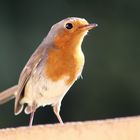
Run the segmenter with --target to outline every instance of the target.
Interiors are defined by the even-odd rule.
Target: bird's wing
[[[23,109],[23,105],[20,104],[20,101],[21,99],[24,95],[24,88],[31,75],[33,70],[36,68],[43,58],[44,55],[47,55],[47,47],[45,47],[45,43],[43,46],[38,47],[36,51],[33,54],[25,66],[22,72],[21,72],[19,80],[17,93],[15,101],[15,106],[14,111],[15,115],[19,114],[22,110]]]

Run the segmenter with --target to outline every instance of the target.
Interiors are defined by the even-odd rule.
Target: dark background
[[[99,24],[98,28],[95,30],[90,32],[85,39],[82,47],[86,57],[86,62],[83,73],[83,80],[78,80],[66,95],[62,103],[61,111],[61,115],[64,121],[63,122],[93,120],[127,116],[140,115],[140,0],[108,0],[104,1],[98,0],[60,0],[56,1],[38,0],[1,0],[0,3],[0,89],[1,91],[17,83],[20,73],[27,61],[38,45],[47,34],[51,26],[62,19],[68,17],[73,16],[85,18],[90,22],[95,22]],[[10,101],[9,103],[0,106],[0,128],[8,127],[12,127],[24,125],[28,125],[29,119],[29,115],[21,114],[15,117],[13,111],[14,105],[14,101]],[[35,115],[34,124],[45,124],[58,122],[50,106],[38,109]]]

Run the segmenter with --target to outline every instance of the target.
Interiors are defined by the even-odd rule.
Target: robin
[[[26,114],[30,114],[30,120],[29,125],[32,126],[35,111],[38,107],[42,106],[51,105],[53,106],[53,110],[60,123],[63,124],[60,114],[60,108],[62,99],[73,84],[81,75],[83,68],[85,60],[84,55],[81,48],[81,45],[85,36],[90,29],[97,27],[97,24],[93,23],[94,24],[89,24],[86,20],[82,18],[71,17],[63,20],[53,25],[50,30],[48,34],[30,58],[22,71],[20,75],[18,84],[0,93],[0,104],[2,104],[14,98],[15,98],[15,103],[14,112],[16,116],[22,111],[25,104],[26,104],[25,110],[24,110]]]

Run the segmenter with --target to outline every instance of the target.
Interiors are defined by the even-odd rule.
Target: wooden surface
[[[71,123],[67,123],[63,125],[58,124],[52,125],[41,125],[30,127],[24,127],[5,129],[1,129],[0,132],[0,140],[140,140],[140,116],[136,117],[119,118],[97,121],[77,122]]]

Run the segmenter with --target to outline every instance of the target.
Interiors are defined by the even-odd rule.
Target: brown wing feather
[[[46,54],[47,50],[47,47],[45,43],[42,44],[42,45],[37,48],[37,49],[33,54],[25,66],[22,72],[21,73],[19,80],[17,94],[15,101],[15,107],[14,109],[15,115],[19,114],[22,110],[23,109],[23,105],[20,104],[20,101],[24,95],[24,90],[25,86],[29,79],[32,73],[32,72],[38,65],[47,53]]]

